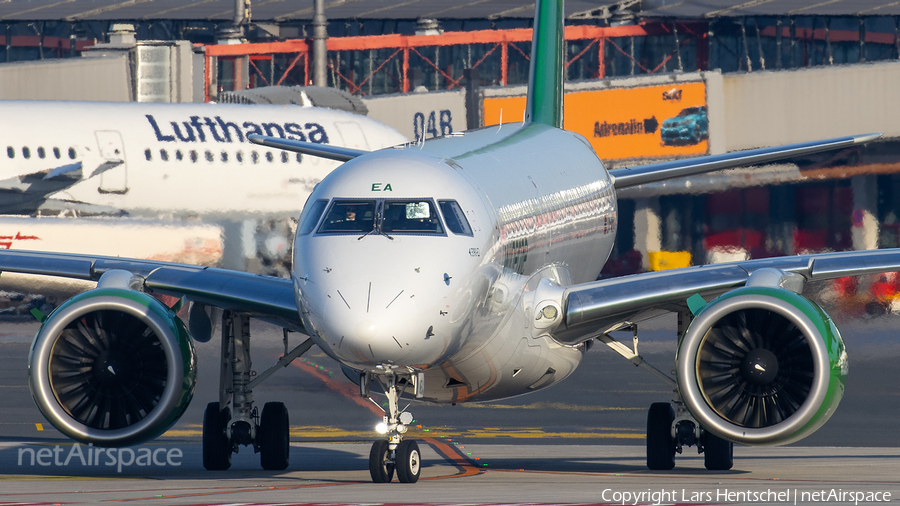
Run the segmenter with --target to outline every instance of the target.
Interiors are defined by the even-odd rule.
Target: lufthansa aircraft
[[[0,212],[29,214],[48,199],[62,200],[74,209],[110,208],[136,214],[215,215],[228,214],[243,219],[255,215],[296,213],[317,182],[339,165],[335,161],[264,148],[246,141],[251,133],[325,145],[370,150],[404,143],[408,140],[392,128],[364,116],[319,107],[221,104],[165,104],[31,101],[3,101],[0,106],[4,118],[0,123],[0,192],[9,187],[25,205],[12,209],[12,199],[4,199]],[[56,176],[53,182],[42,176],[40,185],[5,184],[16,178],[49,170]]]
[[[489,127],[397,148],[371,152],[262,137],[254,141],[347,161],[318,184],[304,207],[295,237],[291,280],[186,265],[75,255],[0,251],[0,270],[95,280],[99,285],[44,315],[29,358],[30,389],[43,415],[66,436],[99,446],[133,445],[161,434],[182,415],[194,392],[196,361],[191,339],[207,341],[221,318],[220,394],[207,406],[203,423],[203,462],[207,469],[226,469],[239,445],[253,445],[266,469],[285,469],[289,462],[289,419],[283,403],[268,403],[258,412],[252,390],[272,373],[316,345],[340,363],[363,397],[383,391],[389,403],[377,430],[385,435],[371,446],[369,468],[374,482],[416,482],[422,468],[417,442],[404,436],[413,416],[400,406],[401,396],[446,404],[501,399],[549,387],[571,374],[594,338],[607,344],[638,365],[644,362],[637,352],[608,336],[613,330],[634,329],[640,321],[667,311],[679,314],[680,336],[675,377],[659,373],[676,391],[674,401],[652,405],[647,421],[647,465],[652,469],[670,469],[683,446],[698,446],[710,470],[732,467],[732,444],[777,445],[799,440],[819,428],[834,411],[844,391],[848,359],[839,333],[828,314],[802,294],[804,282],[900,269],[900,249],[796,256],[680,269],[595,281],[612,247],[617,224],[617,190],[638,184],[856,144],[878,137],[866,135],[607,171],[585,138],[562,129],[563,1],[545,0],[537,3],[525,122]],[[285,354],[275,366],[251,378],[249,319],[272,321],[285,329]],[[157,293],[180,297],[192,304],[187,324],[154,297]],[[290,332],[302,334],[300,345],[287,347]],[[157,118],[160,135],[177,135]],[[193,128],[212,135],[205,119]]]

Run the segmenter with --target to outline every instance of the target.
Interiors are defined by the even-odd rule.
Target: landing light
[[[382,422],[378,423],[375,427],[375,431],[379,433],[380,434],[386,434],[388,431],[388,426],[386,423]]]
[[[548,305],[540,311],[537,319],[540,319],[542,317],[547,319],[552,320],[556,318],[558,314],[558,310],[553,305]]]

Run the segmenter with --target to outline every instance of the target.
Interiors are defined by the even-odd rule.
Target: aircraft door
[[[110,193],[123,194],[128,191],[127,180],[127,165],[122,138],[118,131],[96,131],[95,133],[98,143],[100,158],[99,165],[111,164],[113,166],[100,175],[100,183],[98,189],[99,193]]]

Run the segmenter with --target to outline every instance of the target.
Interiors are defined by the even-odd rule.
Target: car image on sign
[[[684,109],[676,116],[665,120],[660,129],[661,138],[664,145],[693,145],[698,143],[703,140],[708,139],[708,121],[707,110],[705,106],[689,107]]]

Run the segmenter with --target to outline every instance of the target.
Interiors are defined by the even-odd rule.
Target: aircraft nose
[[[419,312],[414,292],[389,282],[372,281],[333,287],[325,296],[324,335],[330,348],[345,363],[365,367],[388,364],[405,365],[419,365],[429,363],[437,359],[441,347],[429,332],[430,327]]]

